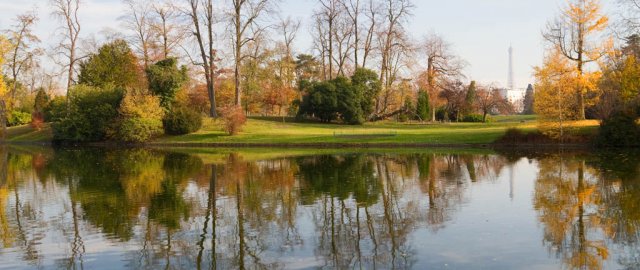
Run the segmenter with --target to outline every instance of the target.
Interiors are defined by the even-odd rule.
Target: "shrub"
[[[201,128],[202,124],[202,117],[200,113],[184,106],[174,106],[170,112],[166,114],[163,120],[163,125],[165,134],[172,135],[183,135],[192,133],[197,131]]]
[[[482,123],[483,121],[483,116],[479,114],[470,114],[463,117],[462,122],[475,123]]]
[[[230,135],[237,135],[242,129],[247,120],[245,115],[242,109],[242,107],[238,106],[231,106],[223,108],[222,113],[222,120],[224,124],[224,130]]]
[[[496,141],[496,143],[509,145],[526,144],[552,143],[556,142],[555,140],[542,133],[537,131],[526,133],[519,129],[515,128],[510,128],[506,130],[505,135]]]
[[[37,130],[41,130],[44,125],[44,114],[41,112],[34,112],[31,117],[32,119],[30,124],[32,128],[36,129]]]
[[[53,130],[54,140],[59,141],[68,141],[85,142],[106,140],[109,131],[113,128],[114,120],[119,117],[118,108],[123,96],[123,91],[112,88],[103,89],[81,85],[76,85],[69,93],[69,103],[62,106],[56,106],[51,114],[58,118],[52,125]]]
[[[26,112],[18,111],[12,111],[7,120],[9,120],[7,122],[8,126],[18,126],[28,124],[31,122],[31,114]]]
[[[154,137],[162,134],[162,129],[163,125],[162,120],[164,115],[164,111],[160,104],[159,98],[145,93],[133,91],[129,91],[125,96],[118,110],[120,116],[117,122],[117,126],[115,130],[114,138],[120,141],[126,142],[139,143],[145,142]]]
[[[155,136],[162,134],[162,121],[158,119],[142,118],[137,118],[124,118],[119,122],[116,137],[119,141],[135,143],[141,143],[147,141]]]
[[[640,128],[636,122],[636,116],[630,113],[619,112],[614,114],[609,118],[603,121],[602,121],[597,139],[596,140],[596,144],[601,147],[617,147],[636,146],[640,145]]]

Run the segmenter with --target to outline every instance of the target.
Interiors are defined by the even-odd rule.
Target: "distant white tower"
[[[511,45],[509,48],[509,65],[508,84],[508,89],[512,90],[515,89],[514,75],[513,56],[513,48]]]

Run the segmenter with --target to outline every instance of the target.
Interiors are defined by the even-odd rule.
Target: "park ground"
[[[233,136],[228,135],[221,129],[222,123],[211,119],[205,119],[203,127],[199,132],[182,136],[163,136],[150,143],[158,145],[175,145],[186,144],[194,146],[255,145],[320,145],[385,145],[393,146],[412,145],[483,145],[493,143],[504,135],[506,130],[510,128],[516,128],[526,132],[536,131],[538,124],[535,116],[519,116],[494,116],[489,123],[421,123],[417,122],[403,123],[391,121],[385,121],[358,126],[312,123],[295,123],[293,119],[273,118],[250,118],[240,134]],[[8,128],[8,141],[16,143],[45,143],[50,142],[52,137],[50,127],[46,126],[41,130],[37,131],[28,126]],[[597,133],[598,121],[577,121],[570,124],[577,133],[588,137]]]

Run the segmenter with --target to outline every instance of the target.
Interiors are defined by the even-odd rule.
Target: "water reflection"
[[[263,158],[256,154],[220,153],[197,155],[142,149],[9,149],[1,145],[0,152],[0,261],[5,267],[175,269],[359,268],[370,269],[445,267],[441,261],[459,268],[472,268],[444,252],[424,254],[432,249],[419,240],[430,239],[434,246],[461,252],[466,249],[464,242],[454,242],[457,220],[471,215],[464,209],[476,206],[479,197],[492,197],[508,193],[509,201],[514,202],[514,183],[526,181],[518,178],[518,168],[537,170],[531,191],[518,194],[527,200],[538,225],[524,231],[542,240],[549,255],[538,258],[536,262],[555,268],[560,264],[569,269],[639,268],[640,188],[639,156],[632,153],[609,153],[587,154],[566,153],[448,154],[429,152],[410,154],[364,153]],[[481,224],[471,228],[471,235],[482,235],[491,225]],[[510,240],[495,238],[496,247]],[[536,250],[532,249],[521,255],[534,257]],[[504,181],[511,189],[497,191]],[[503,217],[517,219],[523,216],[510,216],[505,212]]]

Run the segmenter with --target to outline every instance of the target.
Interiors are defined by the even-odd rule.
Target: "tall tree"
[[[127,14],[120,18],[123,22],[126,28],[134,33],[131,39],[130,42],[142,56],[144,68],[147,68],[152,60],[152,51],[154,44],[154,33],[152,29],[151,14],[150,7],[146,1],[134,0],[123,0],[127,7]]]
[[[586,89],[583,80],[586,64],[597,60],[604,55],[604,49],[597,39],[599,34],[607,27],[609,19],[602,11],[602,7],[599,0],[571,0],[561,11],[560,16],[548,24],[544,37],[566,58],[575,64],[578,75],[578,80],[576,86],[576,97],[578,105],[578,119],[585,119],[585,95]]]
[[[434,34],[429,34],[424,39],[421,45],[421,49],[424,60],[426,60],[426,69],[421,75],[421,82],[424,88],[429,93],[431,104],[431,120],[435,122],[435,113],[437,105],[437,100],[440,95],[441,88],[438,82],[445,82],[452,78],[460,77],[464,68],[466,63],[452,52],[451,45],[438,35]]]
[[[159,37],[161,46],[163,59],[176,56],[174,50],[178,47],[185,38],[188,31],[182,23],[178,22],[179,14],[176,8],[170,1],[166,0],[161,2],[154,2],[151,9],[152,25],[155,34]]]
[[[380,80],[383,84],[384,88],[389,88],[393,82],[395,61],[394,54],[403,53],[409,49],[405,35],[405,24],[410,16],[412,15],[412,11],[415,7],[410,0],[385,0],[384,9],[385,14],[384,27],[381,33],[380,41],[381,53],[381,57]]]
[[[566,121],[576,118],[579,109],[575,96],[577,76],[576,67],[571,65],[568,59],[558,50],[553,50],[547,55],[542,66],[534,68],[534,73],[536,80],[535,107],[535,111],[539,116],[540,126],[545,134],[562,139],[565,137]]]
[[[360,18],[362,11],[362,5],[361,0],[341,0],[341,4],[342,4],[346,14],[348,16],[350,25],[352,26],[353,34],[353,61],[356,67],[360,66],[359,65],[359,52],[361,48],[360,45],[361,42],[360,37]]]
[[[0,73],[0,139],[4,139],[6,137],[7,117],[6,99],[7,93],[6,85],[4,80],[4,76]],[[4,36],[0,35],[0,66],[4,64],[4,56],[8,49],[8,43]]]
[[[15,24],[7,31],[8,39],[10,46],[10,50],[7,56],[8,60],[7,64],[12,83],[11,88],[9,107],[13,107],[16,97],[20,78],[19,77],[22,73],[27,71],[32,68],[35,63],[39,50],[31,47],[41,41],[38,38],[33,32],[33,27],[38,19],[35,13],[30,12],[24,14],[18,15],[15,20]]]
[[[215,80],[217,51],[214,48],[214,26],[215,22],[214,17],[213,0],[188,0],[189,6],[189,10],[186,12],[192,23],[193,33],[198,45],[201,62],[194,63],[202,67],[204,71],[210,105],[209,116],[217,118],[215,88]],[[200,21],[202,17],[203,22]]]
[[[534,113],[534,99],[535,101],[534,94],[534,90],[533,85],[529,84],[526,91],[523,103],[524,103],[524,108],[522,114],[527,115],[535,114]]]
[[[361,67],[366,68],[367,66],[367,61],[372,54],[375,48],[375,44],[374,40],[379,27],[379,23],[381,19],[382,15],[382,10],[381,6],[378,1],[373,0],[369,0],[366,11],[365,15],[367,18],[367,29],[362,50],[363,50],[362,63]]]
[[[75,71],[75,66],[78,62],[80,58],[77,49],[81,27],[79,19],[80,0],[51,0],[51,4],[53,9],[52,14],[60,20],[62,24],[61,28],[63,36],[63,40],[57,49],[66,61],[63,66],[67,68],[67,82],[66,89],[68,93],[74,81]]]
[[[333,34],[335,30],[336,24],[341,11],[340,6],[340,2],[337,0],[318,0],[321,6],[315,15],[318,21],[318,24],[324,25],[326,30],[325,34],[326,44],[326,54],[328,65],[328,78],[324,78],[329,80],[333,79],[333,75],[334,71],[333,66],[334,44],[334,38]]]
[[[233,9],[230,17],[234,31],[233,41],[234,47],[234,55],[235,91],[235,104],[240,107],[241,103],[241,96],[242,92],[241,87],[241,66],[242,62],[247,56],[243,54],[243,47],[248,43],[252,41],[255,36],[260,34],[264,30],[264,26],[259,26],[258,21],[261,16],[270,11],[273,0],[231,0]],[[254,36],[249,36],[249,31],[252,31]]]

